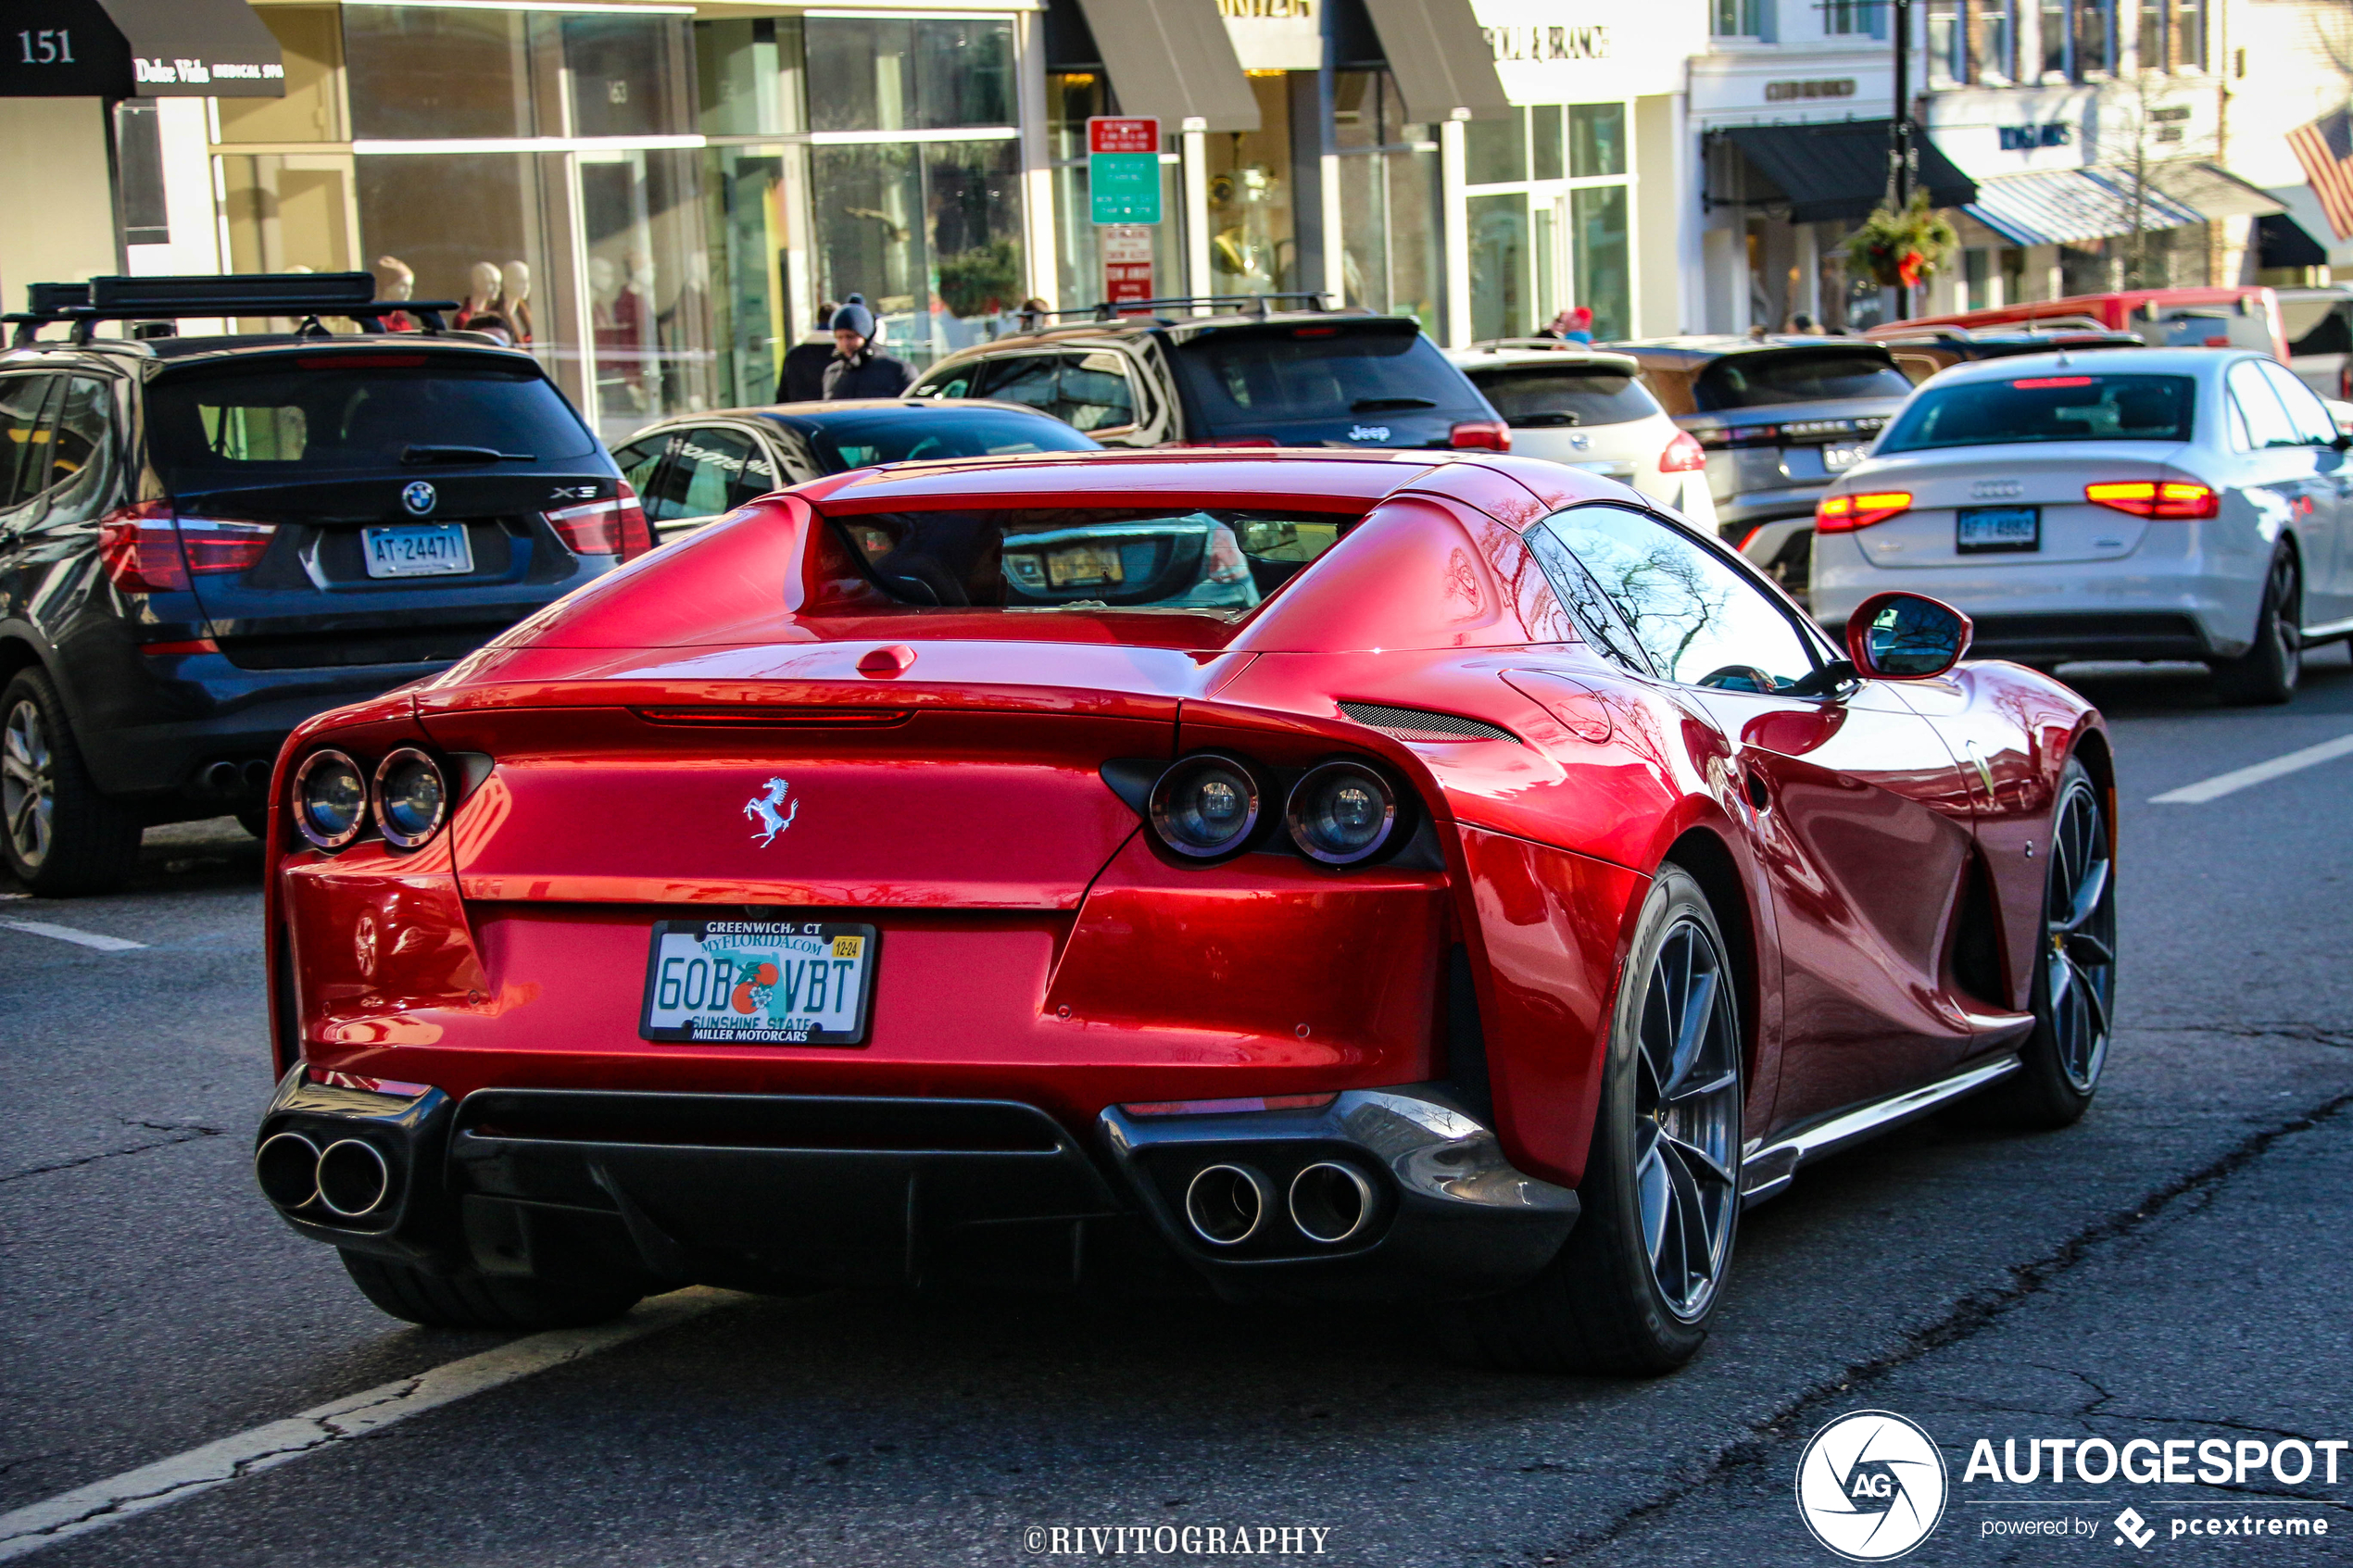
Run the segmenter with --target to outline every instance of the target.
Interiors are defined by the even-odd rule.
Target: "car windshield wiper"
[[[411,444],[403,447],[400,459],[404,465],[494,463],[500,461],[535,461],[534,454],[503,452],[493,448],[471,445]]]
[[[1411,396],[1370,397],[1354,400],[1351,406],[1352,412],[1361,413],[1437,408],[1436,400]]]

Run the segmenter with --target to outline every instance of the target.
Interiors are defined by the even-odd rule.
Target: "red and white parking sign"
[[[1160,150],[1159,122],[1155,117],[1106,117],[1097,116],[1088,119],[1088,148],[1089,154],[1158,154]]]

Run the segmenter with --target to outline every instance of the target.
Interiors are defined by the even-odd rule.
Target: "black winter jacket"
[[[828,401],[875,397],[893,397],[905,391],[913,379],[911,370],[902,362],[869,349],[848,360],[837,356],[825,366],[823,380],[823,398]]]

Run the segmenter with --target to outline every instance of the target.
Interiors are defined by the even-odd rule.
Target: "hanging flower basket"
[[[1874,211],[1846,242],[1850,266],[1867,274],[1882,286],[1914,286],[1934,275],[1947,261],[1957,241],[1953,225],[1931,208],[1926,192],[1916,192],[1901,213],[1883,207]]]

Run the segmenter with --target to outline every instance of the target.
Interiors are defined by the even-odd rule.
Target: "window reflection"
[[[1646,516],[1614,507],[1585,507],[1559,514],[1543,525],[1569,548],[1613,604],[1656,671],[1674,682],[1737,690],[1775,692],[1811,674],[1815,664],[1805,642],[1783,612],[1762,591],[1695,541]]]

